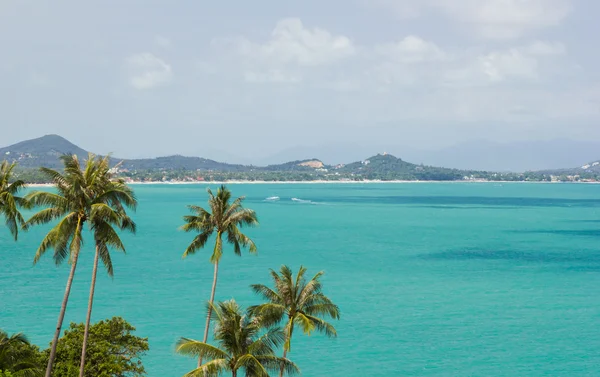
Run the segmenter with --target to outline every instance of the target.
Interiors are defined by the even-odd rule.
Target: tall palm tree
[[[20,180],[16,180],[11,183],[14,169],[16,167],[16,163],[9,164],[8,161],[3,161],[0,165],[0,214],[4,215],[7,227],[15,239],[17,241],[19,228],[25,222],[20,212],[19,213],[18,207],[27,207],[27,202],[22,198],[17,195],[19,191],[25,187],[24,181]]]
[[[280,270],[279,275],[275,270],[270,270],[274,283],[274,290],[262,284],[251,285],[251,289],[269,302],[250,307],[249,311],[252,315],[261,317],[266,325],[277,324],[285,320],[284,330],[285,339],[283,347],[283,359],[291,349],[291,340],[295,326],[300,327],[305,334],[310,335],[314,330],[321,332],[330,337],[337,337],[337,332],[333,326],[321,317],[328,317],[335,319],[339,319],[340,314],[338,306],[322,293],[322,284],[320,279],[324,272],[319,272],[307,282],[305,278],[306,268],[301,266],[295,279],[291,269],[284,265]],[[282,365],[280,371],[280,377],[283,375],[284,365]]]
[[[192,205],[188,206],[194,215],[183,216],[186,224],[181,227],[184,231],[198,233],[183,254],[184,258],[203,248],[213,234],[216,234],[216,240],[210,260],[214,265],[214,274],[207,315],[203,343],[207,341],[217,282],[219,262],[222,255],[223,242],[222,238],[226,235],[226,241],[234,246],[234,254],[241,256],[241,247],[248,247],[250,253],[256,253],[256,244],[239,230],[244,226],[254,226],[259,224],[254,210],[243,208],[242,203],[245,197],[240,197],[231,202],[231,193],[223,184],[217,191],[215,196],[211,190],[207,189],[209,197],[208,201],[210,212],[201,207]],[[198,358],[198,366],[202,365],[202,357]]]
[[[108,157],[100,158],[90,153],[83,169],[76,155],[68,155],[60,156],[65,168],[63,173],[47,168],[41,168],[42,173],[46,175],[53,183],[56,189],[56,193],[46,192],[33,192],[25,197],[31,205],[45,207],[24,223],[24,229],[40,224],[45,224],[58,219],[58,223],[43,238],[34,258],[34,263],[38,262],[48,249],[54,249],[53,259],[57,265],[68,259],[71,267],[53,339],[45,376],[50,377],[56,352],[56,348],[61,329],[76,268],[83,240],[83,231],[87,222],[92,228],[107,214],[107,207],[117,208],[117,212],[121,211],[121,202],[129,206],[134,205],[125,193],[115,188],[109,181],[105,167],[108,163]],[[105,241],[107,246],[116,246],[110,241]],[[102,255],[102,243],[98,254]]]
[[[30,344],[26,336],[21,333],[17,333],[10,336],[4,331],[0,329],[0,371],[9,372],[15,377],[34,377],[41,376],[42,370],[37,363],[36,356],[31,348]]]
[[[284,337],[281,329],[273,328],[265,331],[259,318],[250,316],[243,312],[234,299],[216,304],[207,304],[211,310],[211,318],[215,323],[214,338],[218,346],[182,337],[177,343],[176,352],[185,355],[203,357],[207,357],[209,361],[188,373],[184,377],[212,377],[228,371],[232,373],[232,377],[237,377],[239,370],[245,370],[245,375],[249,377],[269,377],[268,370],[277,370],[281,367],[290,374],[298,373],[299,369],[294,363],[287,359],[275,356],[274,350],[283,343]]]
[[[125,211],[125,207],[135,210],[137,203],[133,190],[125,184],[123,179],[113,179],[110,169],[108,157],[98,161],[97,167],[99,171],[98,178],[104,181],[104,190],[91,206],[89,221],[94,236],[95,246],[95,253],[85,327],[80,365],[80,377],[84,376],[86,353],[95,287],[98,263],[101,258],[109,276],[113,277],[113,269],[109,247],[125,252],[125,247],[114,227],[135,233],[136,225]]]

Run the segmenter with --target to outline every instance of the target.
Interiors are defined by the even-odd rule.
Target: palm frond
[[[260,361],[254,355],[250,354],[246,354],[238,359],[234,369],[244,368],[252,371],[252,376],[261,377],[269,377],[268,371]]]
[[[97,246],[96,246],[99,257],[102,261],[107,271],[107,274],[111,277],[113,277],[114,273],[111,256],[110,257],[110,253],[106,244],[97,242]]]
[[[232,225],[241,227],[246,226],[256,226],[259,224],[258,219],[256,213],[252,209],[239,209],[226,218],[225,216],[225,226],[229,226]]]
[[[66,208],[54,207],[49,208],[43,209],[36,213],[28,220],[23,224],[23,229],[27,230],[34,225],[39,225],[46,224],[55,220],[66,214]]]
[[[318,317],[305,314],[301,314],[302,317],[306,317],[308,321],[310,321],[313,327],[317,329],[320,332],[324,334],[329,337],[337,337],[337,332],[333,326],[333,325]]]
[[[297,312],[293,319],[295,324],[299,326],[305,334],[310,336],[313,330],[314,331],[316,327],[316,326],[314,322],[306,315],[300,312]]]
[[[47,234],[42,241],[36,252],[34,259],[34,263],[35,265],[48,249],[55,249],[54,258],[55,262],[58,266],[69,254],[68,246],[69,240],[73,237],[77,223],[78,214],[73,212],[67,215],[58,222]]]
[[[176,352],[183,355],[190,356],[202,356],[203,358],[216,359],[228,359],[228,354],[222,350],[209,344],[195,340],[187,338],[180,338],[176,345]]]
[[[195,254],[195,252],[204,247],[212,234],[212,230],[211,230],[207,232],[206,231],[197,235],[184,252],[183,257],[184,258],[185,258],[190,255]]]
[[[285,339],[285,336],[283,332],[280,328],[270,328],[267,332],[250,344],[248,348],[248,352],[255,355],[266,355],[273,354],[276,349],[282,345]]]
[[[228,370],[228,361],[225,359],[214,359],[191,371],[185,374],[184,377],[218,377],[224,372]]]
[[[340,314],[339,307],[332,303],[319,303],[308,306],[303,307],[303,311],[309,315],[314,316],[326,316],[330,317],[334,319],[340,319]]]
[[[216,239],[215,244],[212,255],[211,254],[210,261],[212,264],[216,263],[221,259],[222,253],[222,241],[221,236],[218,232]]]
[[[301,373],[299,367],[294,363],[288,359],[279,357],[272,355],[260,355],[255,357],[265,368],[265,369],[273,371],[278,371],[283,366],[285,376],[286,375],[296,375]]]
[[[282,299],[277,292],[266,286],[261,284],[254,284],[250,286],[253,292],[259,295],[272,303],[283,303],[283,299]]]

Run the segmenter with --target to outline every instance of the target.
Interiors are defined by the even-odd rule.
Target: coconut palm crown
[[[318,272],[314,277],[307,281],[305,277],[307,269],[301,266],[295,278],[291,269],[287,266],[282,266],[279,273],[271,269],[271,274],[274,284],[274,290],[262,284],[251,285],[253,291],[268,301],[267,303],[250,307],[249,312],[253,315],[261,318],[266,325],[272,325],[284,322],[284,330],[285,340],[283,346],[283,358],[291,349],[291,341],[294,329],[297,325],[305,334],[309,335],[314,331],[318,331],[330,337],[336,337],[337,333],[334,327],[322,317],[339,319],[340,315],[339,308],[326,296],[322,292],[322,284],[320,279],[324,272]],[[280,372],[280,377],[283,373],[283,368]]]
[[[176,352],[183,355],[202,357],[209,360],[205,363],[188,373],[183,377],[209,377],[218,376],[225,372],[230,372],[235,377],[243,371],[246,377],[269,377],[269,371],[278,371],[282,366],[289,375],[299,373],[298,367],[289,360],[275,356],[274,351],[283,343],[284,337],[281,329],[273,328],[265,330],[259,318],[253,317],[245,313],[233,299],[216,305],[212,303],[211,318],[215,325],[214,332],[214,338],[217,346],[187,338],[181,338],[177,343]]]
[[[18,196],[18,194],[25,186],[25,182],[21,180],[13,180],[13,171],[17,164],[13,162],[12,164],[7,161],[3,161],[0,165],[0,215],[4,215],[5,219],[6,225],[16,241],[18,237],[18,230],[25,222],[25,221],[19,210],[19,207],[27,208],[28,204],[26,200]]]
[[[35,355],[26,336],[21,333],[16,333],[10,336],[4,331],[0,329],[0,371],[8,372],[15,377],[36,377],[42,375],[42,370],[39,366]]]

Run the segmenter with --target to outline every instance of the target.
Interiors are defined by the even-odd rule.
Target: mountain
[[[296,160],[280,164],[259,166],[223,163],[210,159],[177,155],[153,158],[135,159],[125,159],[111,158],[111,163],[123,162],[119,169],[123,175],[134,180],[146,181],[167,180],[196,180],[200,179],[215,180],[259,180],[274,181],[297,180],[446,180],[550,180],[552,175],[561,176],[565,179],[572,179],[564,176],[578,175],[583,179],[597,180],[600,176],[600,161],[596,160],[571,169],[540,170],[523,173],[491,173],[487,170],[473,170],[446,168],[423,164],[414,164],[384,152],[366,159],[344,164],[328,165],[318,158]],[[88,152],[58,135],[47,135],[40,138],[25,141],[0,149],[0,158],[17,161],[25,174],[27,169],[44,166],[58,169],[62,166],[59,158],[62,154],[69,153],[86,156]],[[477,165],[477,156],[473,156],[473,165]],[[505,156],[501,154],[495,157],[501,161]]]
[[[413,161],[421,162],[422,160],[411,158],[415,151],[410,148],[389,144],[369,144],[347,143],[330,143],[326,144],[311,146],[298,146],[282,150],[269,156],[255,161],[259,165],[263,165],[278,164],[287,161],[303,160],[311,156],[318,156],[320,160],[329,165],[335,165],[352,161],[357,161],[371,155],[375,152],[387,152],[396,155],[402,156]]]
[[[580,166],[574,168],[558,169],[553,169],[538,171],[543,174],[558,175],[572,175],[589,176],[593,176],[600,175],[600,160],[596,160],[591,162],[583,164]]]
[[[366,179],[373,180],[459,180],[471,172],[452,169],[427,166],[414,164],[403,160],[392,155],[384,153],[369,158],[365,160],[344,165],[339,165],[335,167],[335,172],[350,174]]]
[[[183,170],[187,171],[198,170],[205,170],[224,171],[228,172],[233,171],[243,171],[247,168],[243,165],[231,164],[223,163],[208,159],[197,157],[190,157],[176,155],[171,156],[143,159],[130,159],[122,160],[122,168],[130,170],[159,170],[163,169],[172,170]],[[120,161],[120,160],[115,158],[115,160]]]
[[[59,136],[51,134],[35,139],[23,141],[7,147],[0,148],[0,158],[18,162],[20,167],[33,168],[44,166],[52,168],[56,168],[62,166],[59,157],[63,154],[76,154],[79,156],[86,156],[88,152]]]
[[[318,159],[314,158],[313,159],[299,160],[289,162],[281,164],[272,165],[268,165],[259,169],[269,171],[312,171],[315,169],[324,168],[326,167],[324,163]]]
[[[0,149],[0,158],[19,162],[19,167],[26,168],[36,168],[42,166],[53,168],[61,168],[62,164],[59,157],[64,154],[75,154],[81,157],[87,156],[88,152],[58,135],[46,135],[39,138],[28,140],[6,147]],[[110,158],[113,165],[122,160],[122,168],[127,169],[139,169],[143,170],[160,169],[191,170],[208,170],[231,171],[239,171],[245,168],[241,165],[229,164],[217,162],[212,160],[196,157],[174,156],[139,159],[128,159]]]

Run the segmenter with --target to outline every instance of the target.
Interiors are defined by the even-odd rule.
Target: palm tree
[[[298,373],[299,369],[294,363],[287,359],[275,356],[274,350],[283,343],[284,337],[281,329],[273,328],[265,331],[259,318],[253,317],[245,314],[233,299],[216,305],[208,303],[212,319],[215,323],[214,338],[218,346],[182,337],[177,343],[176,352],[184,355],[202,357],[207,357],[209,361],[188,373],[183,377],[207,377],[218,376],[222,373],[228,371],[235,377],[241,369],[245,370],[245,375],[249,377],[269,377],[268,370],[277,370],[281,367],[290,374]]]
[[[7,226],[14,238],[17,240],[19,227],[25,222],[21,214],[18,209],[18,207],[27,207],[27,203],[23,198],[16,196],[20,190],[26,186],[23,180],[16,180],[11,183],[14,168],[16,167],[16,163],[9,164],[8,161],[3,161],[0,165],[0,214],[4,215]]]
[[[34,377],[41,376],[42,371],[37,362],[36,357],[26,336],[21,333],[17,333],[10,336],[4,331],[0,329],[0,371],[9,372],[15,377]]]
[[[240,197],[231,202],[231,193],[223,184],[217,191],[215,196],[211,190],[207,189],[209,197],[208,201],[210,212],[201,207],[192,205],[188,206],[194,215],[184,216],[185,225],[181,228],[187,232],[197,232],[198,234],[184,252],[183,258],[193,254],[198,250],[204,247],[212,235],[216,233],[216,240],[210,260],[214,265],[214,274],[203,340],[205,344],[208,337],[212,307],[214,300],[217,282],[218,268],[222,253],[223,242],[222,238],[225,234],[227,242],[233,245],[235,254],[241,257],[241,247],[248,247],[250,253],[257,253],[256,244],[239,230],[244,226],[254,226],[259,223],[253,210],[243,208],[242,203],[245,197]],[[202,363],[201,356],[198,361],[198,368]]]
[[[108,157],[99,158],[90,153],[83,169],[76,155],[68,155],[60,156],[65,168],[63,173],[47,168],[41,168],[42,172],[53,182],[57,193],[45,192],[33,192],[25,197],[31,205],[46,207],[32,216],[24,225],[24,229],[40,224],[45,224],[59,219],[57,224],[49,231],[40,244],[34,258],[34,264],[38,262],[48,249],[54,249],[53,259],[57,265],[68,259],[71,267],[53,339],[45,376],[50,377],[55,356],[56,350],[81,247],[83,242],[83,232],[86,222],[90,224],[94,234],[99,256],[103,259],[104,247],[110,246],[119,248],[117,244],[108,239],[98,243],[98,236],[103,232],[96,229],[97,224],[101,223],[100,218],[113,225],[117,222],[107,220],[110,216],[107,207],[116,209],[117,214],[122,210],[121,201],[128,206],[136,205],[131,202],[126,193],[111,183],[106,168],[108,164]],[[112,272],[111,264],[106,265]]]
[[[108,157],[97,161],[98,174],[96,179],[104,181],[104,190],[91,206],[89,221],[95,242],[95,253],[88,305],[88,309],[85,326],[80,365],[80,377],[84,376],[86,353],[95,287],[98,263],[101,258],[109,276],[113,277],[113,268],[109,250],[109,247],[125,252],[125,248],[119,236],[115,230],[115,226],[122,230],[127,230],[135,233],[136,225],[126,213],[124,205],[129,208],[135,210],[137,203],[133,190],[125,184],[123,179],[112,179]]]
[[[338,320],[340,315],[338,306],[322,293],[322,285],[320,279],[324,272],[319,272],[307,282],[305,278],[306,268],[301,266],[295,279],[291,269],[286,266],[282,266],[279,274],[273,270],[270,270],[276,288],[272,289],[260,284],[250,286],[254,292],[260,295],[269,302],[249,308],[249,312],[255,316],[261,317],[266,325],[277,324],[285,320],[284,332],[285,338],[283,349],[284,360],[291,349],[291,340],[295,326],[299,326],[305,334],[310,335],[312,331],[321,332],[330,337],[336,337],[337,333],[333,326],[321,317],[329,317]],[[284,365],[282,365],[280,371],[280,377],[283,375]]]

